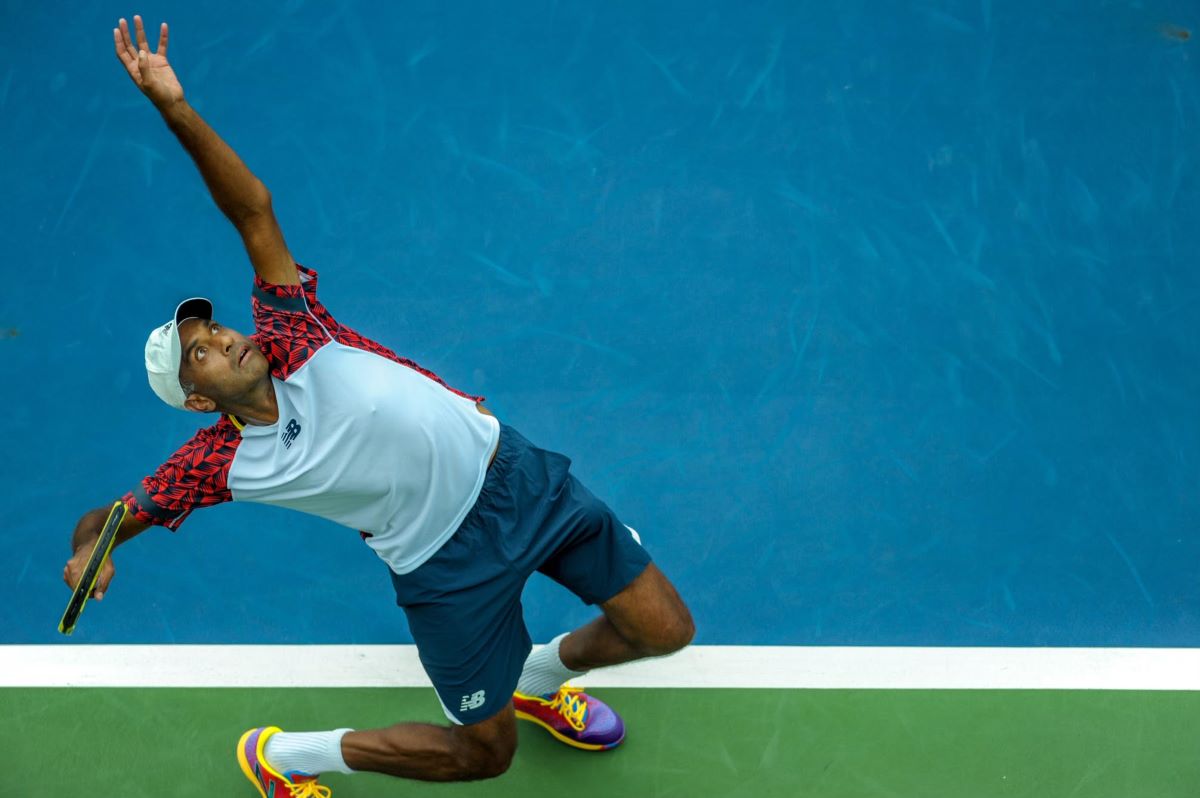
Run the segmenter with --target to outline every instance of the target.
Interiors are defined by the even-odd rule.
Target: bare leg
[[[429,781],[459,781],[495,777],[507,771],[517,744],[515,716],[510,704],[490,719],[469,725],[449,727],[417,723],[402,723],[381,729],[347,732],[342,739],[342,754],[347,765],[354,770],[378,772],[405,778]]]
[[[604,614],[568,635],[560,643],[559,656],[563,664],[571,670],[584,671],[652,656],[669,654],[686,646],[694,636],[694,626],[690,613],[675,589],[660,570],[652,562],[638,577],[616,596],[601,605]]]

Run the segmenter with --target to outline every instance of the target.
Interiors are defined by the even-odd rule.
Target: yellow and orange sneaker
[[[559,741],[576,748],[593,751],[613,749],[625,738],[624,724],[619,715],[606,704],[574,687],[565,685],[556,692],[538,696],[515,693],[513,699],[516,716],[520,719],[531,721],[541,726]]]
[[[317,776],[295,772],[280,774],[265,759],[264,752],[267,739],[272,735],[281,731],[278,727],[260,727],[246,731],[239,741],[236,752],[239,764],[243,773],[256,787],[262,798],[331,798],[331,789],[317,783]]]

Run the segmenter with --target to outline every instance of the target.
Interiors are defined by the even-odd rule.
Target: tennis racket
[[[63,635],[71,635],[79,617],[94,587],[102,566],[114,545],[117,533],[127,513],[127,509],[123,501],[116,501],[111,509],[79,581],[75,587],[70,600],[57,628]]]

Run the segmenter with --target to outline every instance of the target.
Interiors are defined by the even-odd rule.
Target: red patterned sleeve
[[[321,315],[327,318],[329,324],[336,325],[316,300],[317,272],[297,264],[302,285],[280,285],[266,282],[260,277],[255,277],[252,295],[252,314],[256,332],[253,338],[268,359],[272,375],[280,379],[286,379],[303,365],[323,346],[333,339],[331,330],[321,322]],[[320,316],[314,309],[320,308]]]
[[[271,364],[272,374],[284,380],[307,361],[321,347],[333,339],[343,345],[371,352],[412,369],[433,380],[455,394],[480,402],[484,401],[483,397],[469,394],[451,387],[435,374],[413,361],[337,322],[317,297],[318,274],[315,270],[296,264],[302,284],[293,286],[271,284],[255,277],[252,308],[256,331],[255,339]]]
[[[228,472],[241,437],[235,425],[225,416],[216,425],[200,430],[159,468],[122,498],[130,513],[141,523],[164,526],[175,532],[193,509],[215,505],[232,499],[227,483]]]

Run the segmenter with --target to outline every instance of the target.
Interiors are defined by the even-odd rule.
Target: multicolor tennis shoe
[[[577,688],[565,685],[556,692],[538,696],[515,693],[513,699],[516,717],[531,721],[545,728],[553,737],[566,744],[579,749],[597,751],[612,749],[623,741],[626,732],[621,717],[605,703]]]
[[[272,735],[281,731],[278,727],[259,727],[245,732],[238,743],[236,754],[242,771],[258,790],[262,798],[331,798],[331,789],[317,783],[317,776],[298,772],[278,773],[264,758],[266,740]]]

